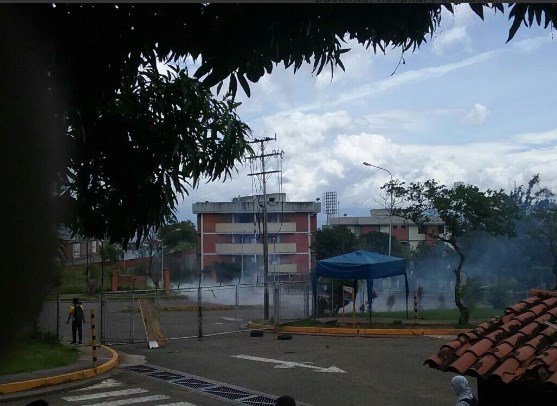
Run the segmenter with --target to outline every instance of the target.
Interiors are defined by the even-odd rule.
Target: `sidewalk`
[[[0,402],[16,397],[23,396],[32,390],[34,391],[41,388],[48,390],[53,390],[53,386],[95,377],[99,374],[109,371],[118,364],[118,355],[114,350],[101,346],[97,347],[97,364],[93,367],[92,352],[92,346],[79,346],[80,354],[76,360],[71,364],[64,366],[29,372],[0,376]]]

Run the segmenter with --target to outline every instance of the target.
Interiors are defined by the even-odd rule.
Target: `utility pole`
[[[265,171],[266,159],[270,157],[282,156],[282,152],[273,151],[273,152],[265,155],[265,143],[269,141],[276,141],[276,136],[273,138],[267,137],[253,140],[249,143],[259,143],[260,147],[260,155],[249,156],[247,159],[254,160],[260,159],[261,168],[261,172],[247,174],[250,176],[261,176],[263,191],[263,202],[262,206],[263,218],[263,245],[264,283],[264,320],[269,320],[269,297],[268,280],[269,266],[268,243],[267,205],[266,183],[267,179],[267,175],[274,173],[281,172],[278,170]]]

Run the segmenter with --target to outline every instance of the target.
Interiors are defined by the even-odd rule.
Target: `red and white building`
[[[201,269],[209,269],[217,263],[235,263],[240,265],[245,276],[254,280],[263,274],[263,196],[247,196],[235,198],[230,202],[197,202],[192,205],[192,210],[197,216],[198,245],[199,265]],[[287,202],[285,193],[267,195],[268,250],[269,254],[269,277],[283,277],[300,276],[308,273],[315,266],[315,258],[311,249],[312,236],[317,231],[317,214],[321,209],[320,202]]]
[[[362,217],[337,217],[329,219],[329,227],[344,227],[350,230],[357,236],[369,233],[373,231],[385,233],[389,234],[389,224],[392,223],[392,235],[402,244],[408,244],[413,248],[420,244],[435,244],[434,239],[429,235],[434,234],[444,234],[444,222],[437,218],[432,218],[430,222],[422,228],[411,221],[395,216],[389,217],[388,210],[382,209],[371,209],[370,216]]]

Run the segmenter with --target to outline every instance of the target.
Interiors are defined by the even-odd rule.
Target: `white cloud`
[[[433,178],[448,185],[460,180],[483,188],[512,188],[514,183],[525,184],[535,172],[541,174],[542,182],[557,191],[557,179],[553,175],[557,170],[557,129],[552,129],[544,132],[512,135],[499,140],[458,144],[442,143],[431,145],[421,145],[405,142],[395,142],[392,138],[380,133],[368,133],[361,122],[355,122],[346,111],[338,111],[321,115],[300,113],[280,114],[268,118],[261,129],[262,133],[278,132],[278,142],[268,149],[284,148],[285,154],[283,165],[284,173],[282,189],[290,201],[312,201],[326,191],[337,190],[342,207],[363,207],[378,206],[382,195],[381,186],[388,181],[389,175],[381,170],[363,166],[361,162],[366,161],[390,170],[393,177],[409,182]],[[261,192],[259,184],[246,175],[249,168],[241,167],[234,179],[225,183],[202,184],[184,204],[191,207],[191,202],[201,200],[226,201],[235,196]],[[279,190],[278,177],[269,178],[268,191],[275,192]]]
[[[474,21],[475,15],[468,5],[458,5],[454,7],[454,16],[447,11],[444,11],[442,15],[442,26],[435,35],[434,38],[432,50],[434,54],[439,55],[444,53],[446,49],[458,46],[461,50],[463,46],[468,52],[472,51],[471,40],[467,30],[469,25]]]
[[[537,133],[531,133],[521,134],[514,137],[517,142],[524,144],[536,144],[540,145],[545,144],[552,143],[557,141],[557,129],[556,129],[545,132]]]
[[[341,93],[331,103],[332,106],[346,103],[360,99],[381,94],[403,86],[407,86],[414,83],[440,77],[457,70],[469,67],[487,61],[503,51],[499,50],[492,50],[475,55],[456,62],[409,71],[392,76],[386,79],[380,80],[368,85],[361,86],[353,90]],[[310,108],[316,108],[315,104],[307,107]]]
[[[470,125],[480,125],[484,123],[490,113],[489,109],[486,106],[479,103],[475,103],[471,110],[468,111],[461,121],[463,124]]]

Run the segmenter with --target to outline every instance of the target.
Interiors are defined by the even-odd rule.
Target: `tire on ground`
[[[263,331],[259,330],[253,330],[251,331],[250,332],[250,337],[263,337],[264,334]]]

